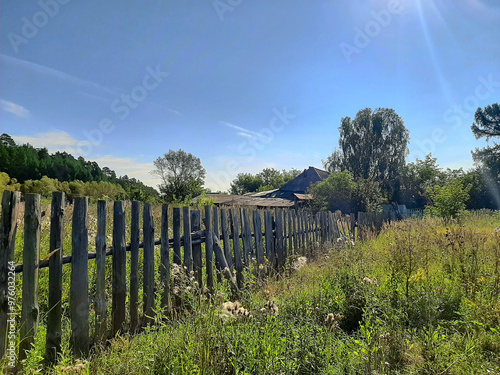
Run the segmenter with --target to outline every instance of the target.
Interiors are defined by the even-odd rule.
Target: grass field
[[[165,320],[135,336],[123,335],[111,340],[108,346],[97,348],[86,363],[71,357],[67,348],[68,338],[64,337],[65,347],[61,362],[53,369],[52,373],[107,374],[431,374],[500,374],[500,214],[476,213],[468,216],[460,223],[446,225],[439,219],[409,220],[386,227],[379,236],[353,246],[350,242],[340,241],[302,268],[289,264],[287,275],[265,281],[258,280],[249,272],[246,276],[248,287],[239,301],[244,309],[236,313],[223,308],[222,303],[231,300],[227,287],[219,288],[216,299],[210,304],[197,296],[186,297],[187,312],[175,320]],[[41,328],[25,367],[27,373],[40,373],[45,337]]]

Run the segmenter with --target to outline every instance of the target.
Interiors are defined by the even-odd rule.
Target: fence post
[[[88,270],[88,197],[79,197],[74,199],[74,207],[72,225],[72,265],[70,295],[71,325],[71,335],[70,342],[73,352],[78,356],[88,356],[89,348],[89,321]],[[28,270],[23,268],[23,274]]]
[[[243,265],[242,260],[240,243],[238,229],[238,221],[236,211],[235,209],[230,209],[230,215],[232,230],[233,245],[235,260],[235,265],[237,285],[240,290],[243,286]]]
[[[284,259],[283,236],[283,216],[281,208],[276,208],[275,212],[276,216],[276,221],[275,219],[276,227],[276,231],[275,235],[276,239],[276,247],[277,261],[278,269],[281,269],[284,265]]]
[[[193,270],[193,256],[192,252],[191,229],[191,216],[190,207],[183,207],[183,221],[184,231],[183,235],[184,241],[184,265],[187,269],[188,273]]]
[[[168,205],[163,203],[162,207],[161,226],[161,248],[160,281],[163,285],[163,292],[162,296],[161,305],[164,309],[166,306],[168,314],[170,314],[172,306],[171,304],[170,285],[171,280],[170,273],[170,260],[169,243],[168,220]]]
[[[38,267],[40,247],[40,239],[41,217],[40,195],[36,194],[26,194],[25,198],[24,231],[23,270],[22,307],[20,337],[19,356],[19,360],[26,359],[26,352],[30,350],[33,343],[36,332],[39,317],[38,296]]]
[[[228,227],[227,216],[227,212],[225,209],[221,209],[221,221],[223,241],[224,252],[227,263],[228,266],[231,272],[233,271],[233,262],[231,250],[230,239]]]
[[[50,258],[49,259],[49,286],[47,322],[46,345],[46,358],[48,362],[53,363],[57,360],[57,355],[61,350],[61,330],[62,308],[61,304],[62,294],[62,267],[64,220],[64,206],[65,197],[63,192],[55,192],[52,194],[51,213],[50,242],[49,249]]]
[[[105,338],[106,332],[107,305],[106,298],[105,276],[106,262],[106,200],[99,200],[97,206],[97,224],[96,247],[96,286],[95,309],[96,313],[95,338],[98,342]]]
[[[213,236],[212,213],[212,208],[210,205],[206,205],[205,208],[205,244],[206,268],[207,286],[210,294],[213,295],[214,286],[213,263]]]
[[[114,202],[113,223],[113,243],[112,266],[113,273],[112,284],[112,334],[115,335],[118,331],[123,330],[125,321],[126,286],[126,259],[125,236],[125,214],[123,204],[121,201]]]
[[[138,309],[139,299],[139,281],[138,277],[139,265],[139,253],[140,231],[140,203],[137,201],[133,201],[131,209],[131,244],[130,267],[130,319],[131,331],[135,331],[138,327],[139,319]]]
[[[146,324],[152,321],[154,314],[153,307],[154,309],[154,251],[155,241],[154,234],[155,230],[153,217],[152,213],[151,204],[145,202],[144,206],[143,217],[144,255],[143,264],[143,307],[144,323]]]
[[[193,268],[195,277],[201,290],[203,286],[203,273],[202,268],[203,266],[202,247],[201,243],[196,243],[192,245]],[[201,231],[201,213],[198,209],[194,211],[191,211],[191,232],[197,232]]]
[[[181,215],[179,207],[174,207],[173,210],[173,263],[180,266],[182,264],[181,255]]]
[[[16,292],[8,290],[9,276],[15,280],[14,267],[14,251],[17,228],[17,222],[20,199],[20,192],[12,192],[4,190],[2,200],[2,211],[0,227],[0,359],[4,356],[7,346],[8,329],[7,328],[9,313],[18,312],[13,309],[9,309],[8,297],[14,297]]]

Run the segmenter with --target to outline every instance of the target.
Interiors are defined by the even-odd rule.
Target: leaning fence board
[[[130,268],[130,320],[131,332],[137,329],[139,321],[138,307],[139,303],[139,280],[138,276],[139,270],[139,253],[140,231],[140,202],[134,201],[131,208],[131,245]]]
[[[144,324],[151,323],[154,316],[154,279],[155,281],[154,272],[154,247],[155,243],[154,236],[155,230],[151,204],[145,202],[144,206],[143,217],[144,254],[143,263],[143,304]]]
[[[89,350],[89,300],[88,291],[89,287],[88,266],[88,198],[84,197],[79,197],[74,199],[74,205],[72,225],[72,264],[70,296],[71,330],[70,345],[74,353],[78,356],[88,356]],[[22,272],[24,274],[29,272]]]
[[[230,271],[224,254],[222,248],[221,244],[214,231],[213,241],[213,245],[214,253],[218,261],[221,265],[223,272],[223,274],[229,282],[231,286],[232,291],[235,292],[239,289],[237,286],[231,271]]]
[[[123,202],[119,201],[114,202],[113,217],[113,245],[112,268],[112,334],[114,335],[119,331],[123,330],[125,321],[126,286],[126,261],[125,238],[125,215]]]
[[[235,208],[230,210],[230,215],[232,231],[233,246],[234,252],[237,283],[238,288],[242,288],[243,284],[243,267],[242,258],[238,228],[238,220]]]
[[[161,246],[160,251],[161,255],[160,272],[160,282],[162,283],[163,289],[161,304],[162,308],[166,308],[167,311],[170,315],[171,309],[171,300],[170,277],[170,261],[169,244],[168,221],[168,207],[167,203],[162,205],[161,228]]]
[[[193,258],[192,251],[191,228],[191,218],[190,207],[183,207],[183,212],[184,242],[184,265],[190,273],[193,269]]]
[[[104,339],[106,334],[106,327],[107,304],[105,279],[106,259],[106,201],[100,200],[97,205],[97,224],[96,247],[96,285],[95,308],[96,316],[95,337],[97,341]]]
[[[9,330],[7,328],[9,313],[15,313],[15,307],[9,308],[8,300],[16,295],[13,289],[9,290],[9,287],[15,279],[14,269],[13,265],[14,259],[14,249],[17,230],[17,221],[19,209],[20,197],[20,192],[12,192],[5,190],[2,199],[2,213],[0,225],[0,360],[6,352],[7,346],[7,339]],[[10,353],[11,357],[15,357],[15,353]]]
[[[61,331],[62,309],[62,270],[63,238],[64,232],[63,228],[64,212],[64,205],[65,197],[63,192],[55,192],[52,194],[51,213],[51,219],[49,247],[49,279],[48,302],[47,324],[46,343],[46,358],[50,363],[54,363],[57,359],[57,355],[61,350]]]
[[[233,263],[232,259],[230,239],[228,227],[227,216],[227,212],[225,209],[221,209],[221,222],[223,242],[224,252],[225,257],[230,271],[232,272],[233,270]]]
[[[212,213],[212,209],[210,205],[205,205],[205,217],[206,241],[205,245],[206,265],[206,279],[207,287],[210,293],[213,294],[214,286],[213,263],[213,232]]]
[[[219,209],[217,206],[213,206],[213,229],[214,235],[219,241],[220,239],[219,215]],[[222,282],[221,275],[223,268],[219,262],[217,257],[215,257],[215,263],[217,271],[217,279],[220,284],[221,280]]]
[[[26,352],[31,349],[31,345],[33,344],[39,317],[38,296],[38,263],[40,251],[41,210],[40,199],[40,195],[36,194],[26,194],[25,199],[25,208],[24,221],[25,225],[24,232],[24,240],[23,263],[25,271],[23,275],[22,306],[20,335],[19,354],[19,360],[26,359]]]

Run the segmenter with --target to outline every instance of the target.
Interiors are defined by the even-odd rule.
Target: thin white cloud
[[[25,60],[17,58],[2,54],[0,54],[0,59],[10,63],[34,72],[38,73],[42,73],[67,82],[78,85],[78,86],[106,92],[115,96],[119,95],[121,94],[97,83],[79,78],[77,77],[61,71],[42,65]]]
[[[23,144],[28,143],[37,148],[47,148],[49,152],[66,152],[78,155],[82,153],[82,151],[80,147],[89,145],[88,141],[74,139],[71,135],[64,131],[60,131],[56,131],[37,133],[32,136],[20,136],[12,135],[12,137],[16,143]]]
[[[29,110],[22,106],[18,104],[8,101],[1,99],[0,100],[0,105],[1,109],[5,111],[13,114],[19,117],[24,118],[28,118],[30,114]]]
[[[266,140],[270,140],[268,139],[270,138],[258,132],[253,131],[230,123],[225,121],[220,121],[221,124],[238,131],[237,135],[247,138],[258,138]]]

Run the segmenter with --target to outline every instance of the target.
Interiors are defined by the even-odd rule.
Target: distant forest
[[[147,200],[155,200],[159,198],[159,194],[154,188],[144,185],[140,180],[126,176],[117,176],[115,172],[106,166],[102,168],[95,162],[86,160],[82,157],[77,158],[66,152],[57,152],[50,155],[46,148],[35,148],[29,144],[17,145],[10,135],[3,133],[0,137],[0,171],[2,175],[0,179],[0,189],[19,190],[26,192],[35,192],[47,195],[56,190],[65,191],[69,197],[83,194],[92,187],[100,191],[98,198],[107,196],[114,199]]]

